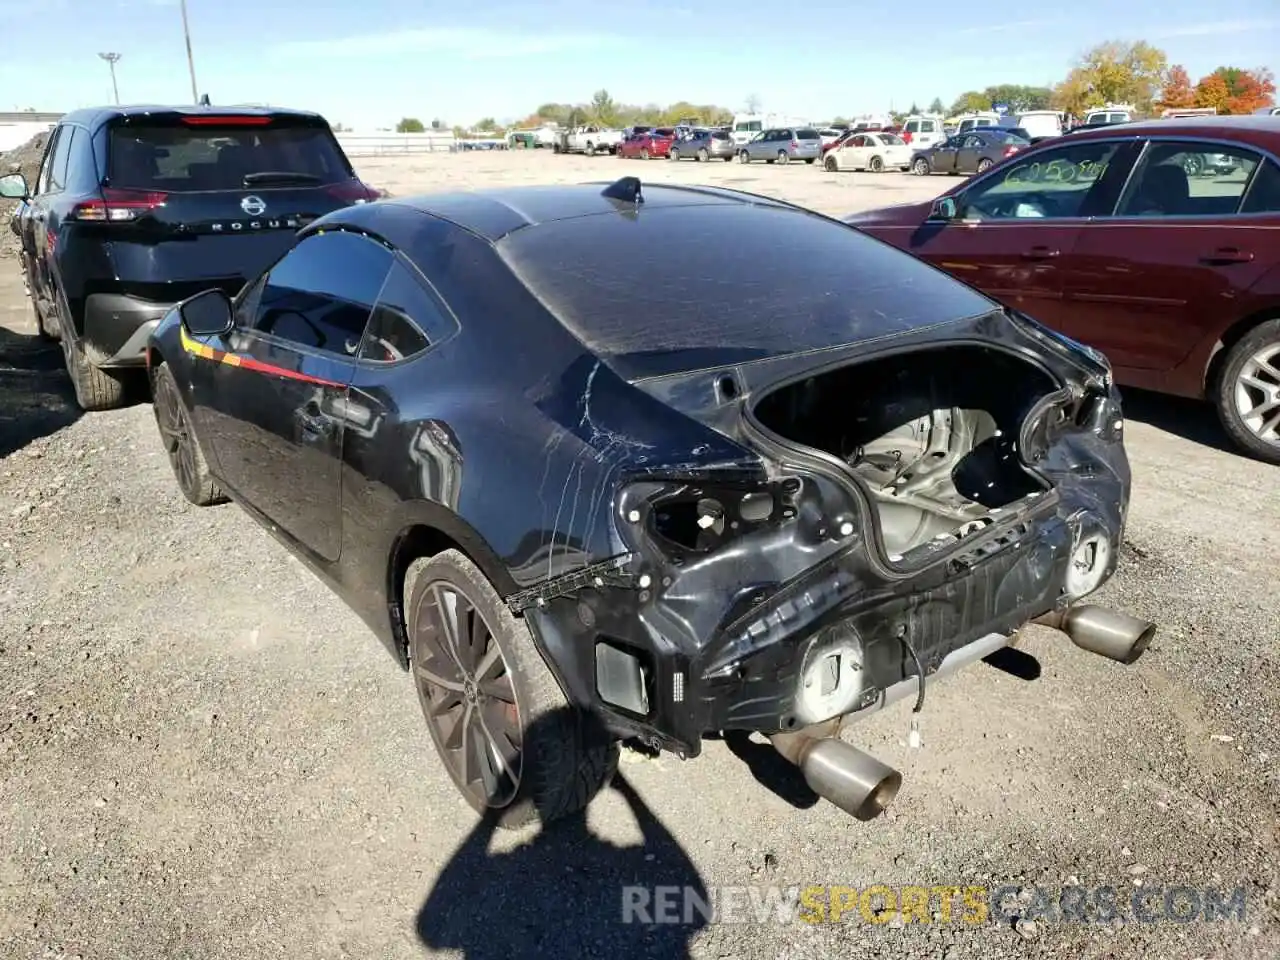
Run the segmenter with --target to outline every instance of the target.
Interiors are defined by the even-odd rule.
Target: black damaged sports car
[[[920,710],[930,682],[1013,645],[1017,629],[1034,620],[1056,627],[1082,648],[1130,664],[1147,648],[1155,626],[1081,601],[1113,575],[1131,485],[1119,401],[1105,360],[904,253],[814,212],[763,197],[704,187],[646,187],[626,177],[612,185],[533,187],[400,199],[344,208],[302,229],[293,248],[233,300],[213,289],[176,306],[155,330],[147,353],[159,429],[183,493],[196,505],[231,497],[311,566],[366,621],[414,678],[429,729],[452,777],[471,804],[511,826],[581,808],[610,774],[621,738],[693,757],[716,731],[756,731],[769,736],[819,793],[861,819],[877,815],[899,790],[900,774],[839,738],[842,725],[909,696]]]

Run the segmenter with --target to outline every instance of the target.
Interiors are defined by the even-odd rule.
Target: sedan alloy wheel
[[[926,159],[922,157],[913,161],[912,168],[912,172],[918,176],[927,176],[930,172],[930,162]]]
[[[1245,425],[1264,442],[1280,445],[1280,344],[1270,344],[1252,354],[1244,363],[1236,379],[1235,392],[1236,409]]]

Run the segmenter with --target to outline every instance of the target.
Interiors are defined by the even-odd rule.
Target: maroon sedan
[[[668,158],[671,146],[677,137],[674,129],[663,127],[633,134],[620,144],[616,155],[624,159],[637,159]]]
[[[845,218],[850,224],[930,262],[1008,305],[1108,355],[1120,384],[1211,401],[1234,442],[1259,459],[1280,464],[1280,118],[1248,116],[1151,121],[1082,132],[1035,146],[956,186],[934,201],[895,206]]]

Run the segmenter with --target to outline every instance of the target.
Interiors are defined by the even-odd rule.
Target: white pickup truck
[[[579,126],[570,132],[563,132],[555,148],[555,152],[570,153],[581,153],[592,155],[603,152],[614,153],[623,138],[622,131],[609,129],[594,125]]]

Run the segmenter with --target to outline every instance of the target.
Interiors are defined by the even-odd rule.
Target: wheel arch
[[[389,620],[397,658],[404,669],[408,669],[408,639],[404,615],[404,579],[409,568],[416,560],[429,558],[450,549],[457,550],[473,562],[493,585],[499,595],[505,598],[519,589],[506,566],[484,539],[465,521],[436,505],[421,504],[419,509],[406,518],[393,538],[388,552],[384,586]]]
[[[1211,396],[1222,370],[1223,365],[1232,348],[1251,331],[1262,324],[1271,320],[1280,319],[1280,305],[1273,304],[1239,319],[1224,331],[1213,346],[1205,366],[1202,385],[1205,396]]]

